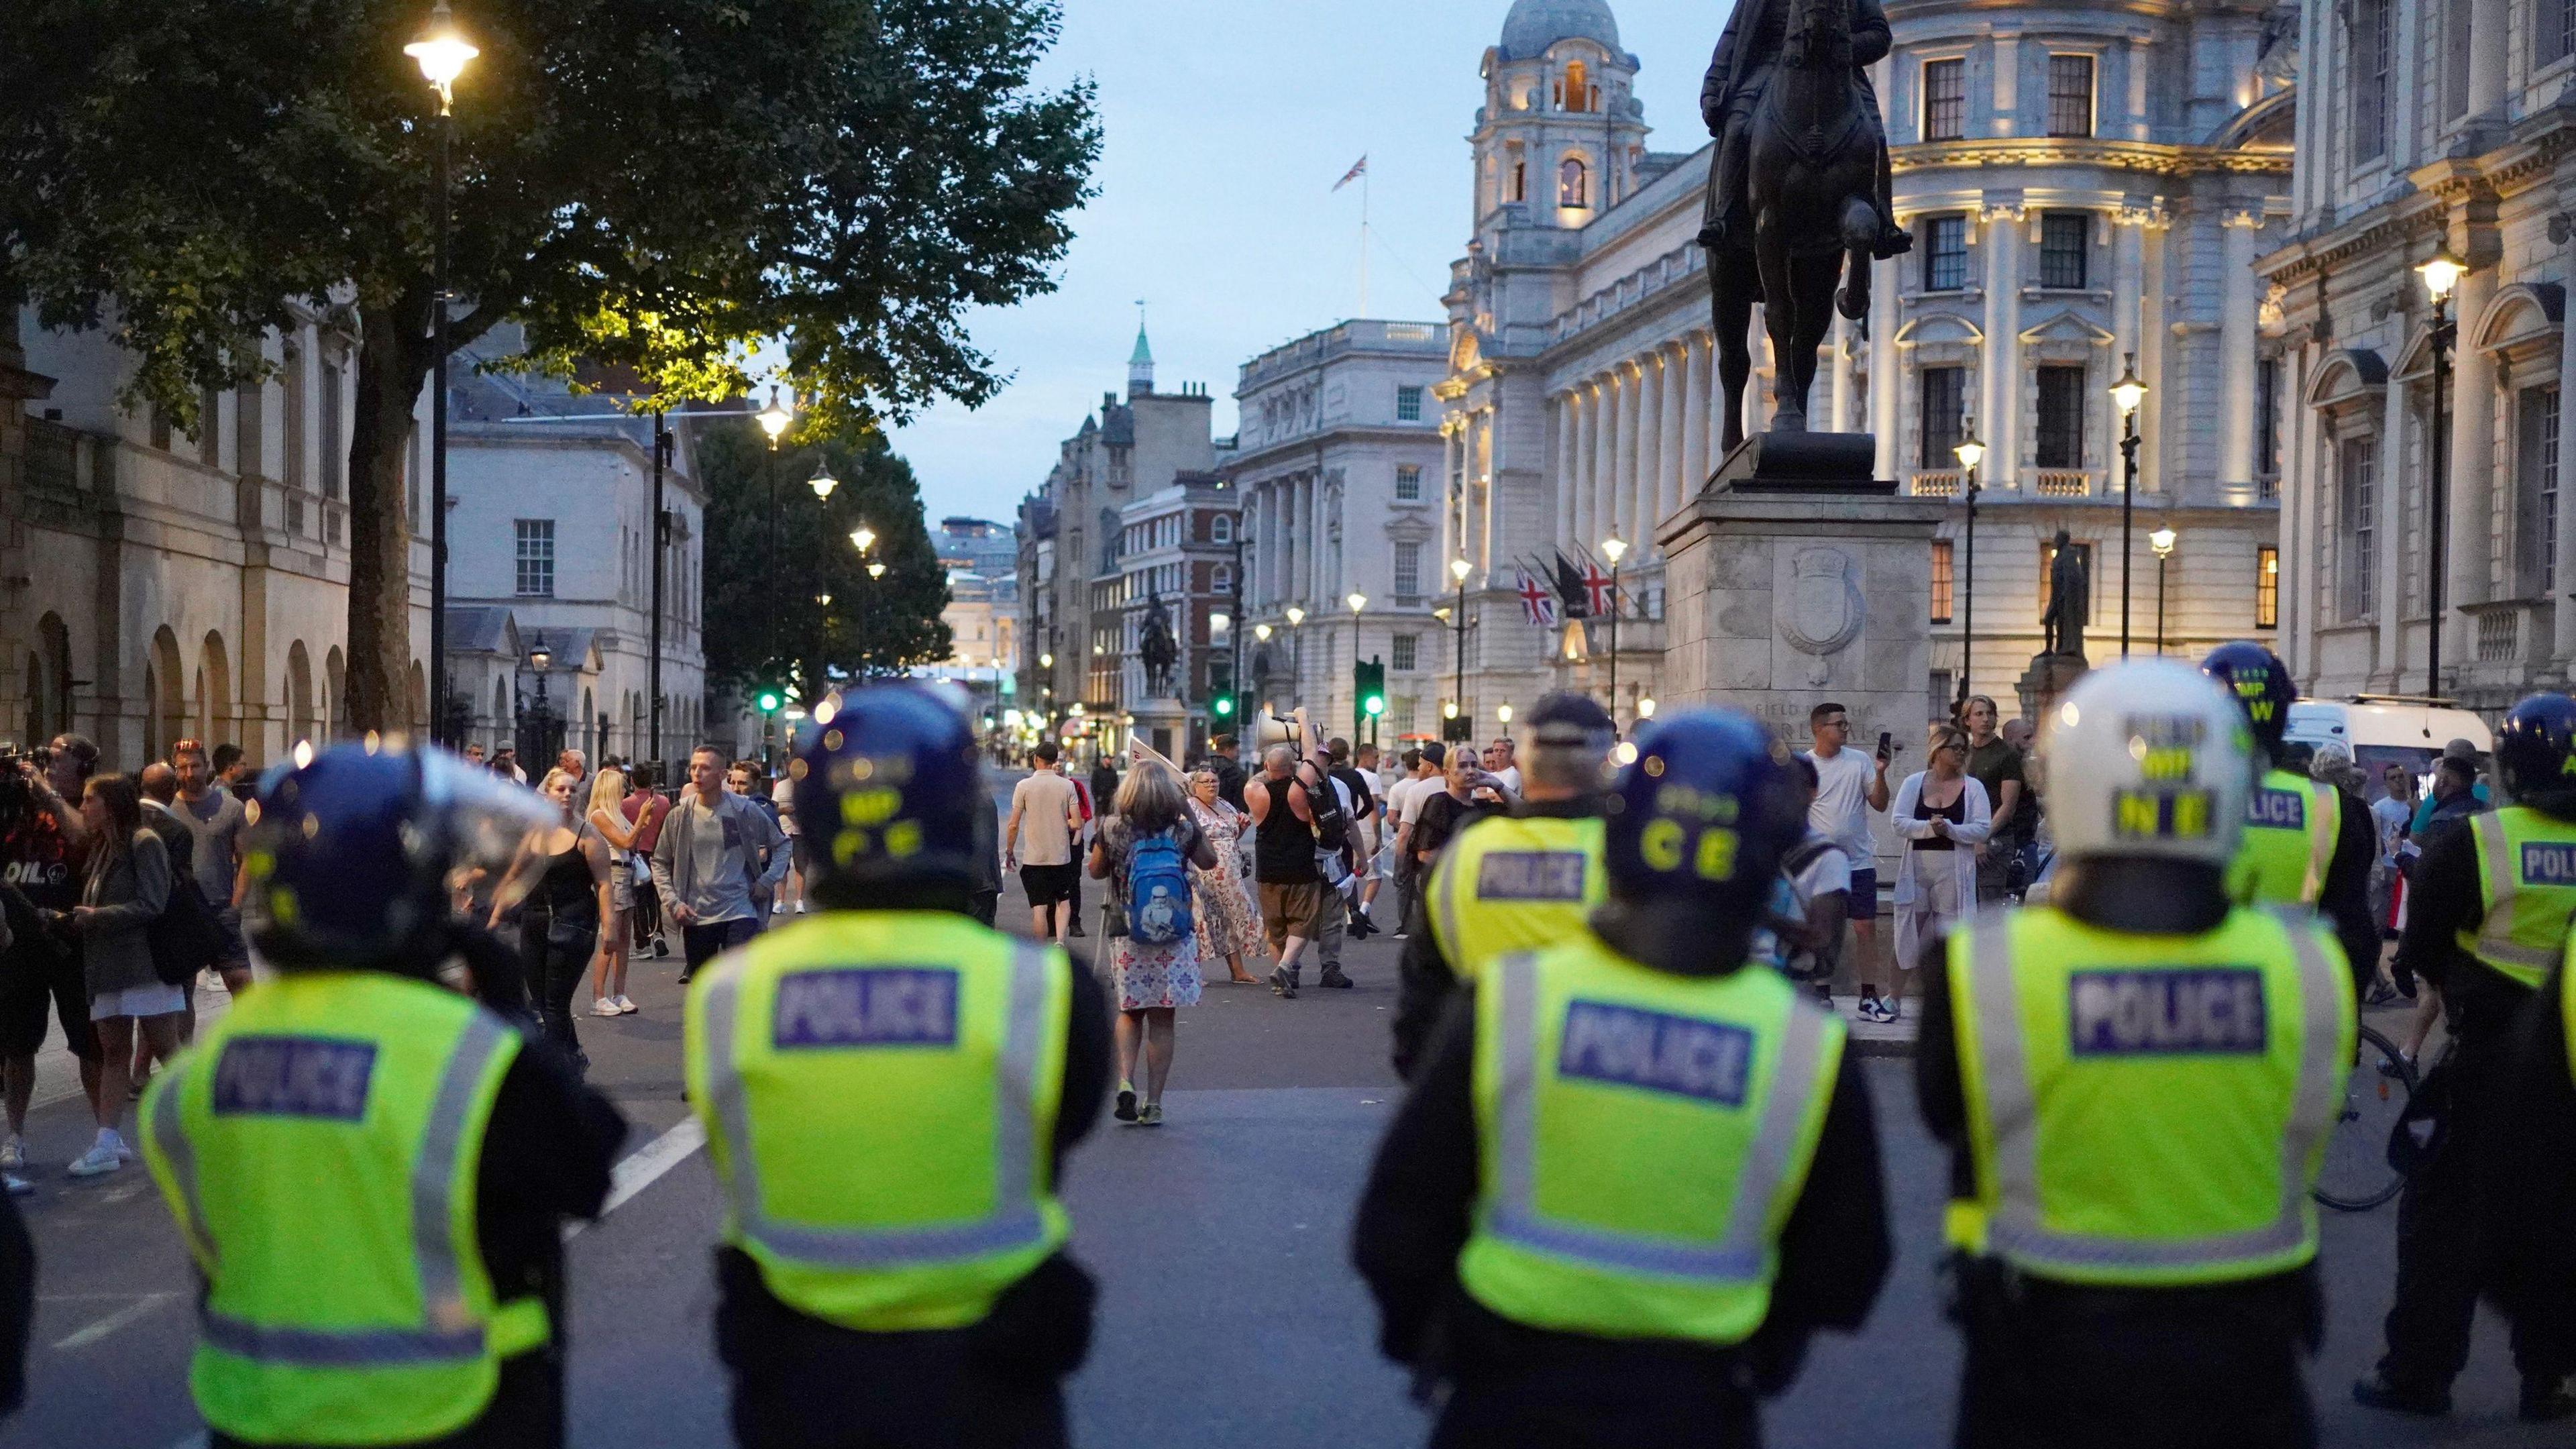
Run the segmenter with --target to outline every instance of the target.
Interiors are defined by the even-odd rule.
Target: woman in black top
[[[551,770],[539,789],[562,810],[562,824],[529,834],[498,890],[491,924],[496,928],[511,904],[526,896],[520,917],[521,949],[543,1034],[578,1064],[587,1066],[572,1023],[571,1003],[598,950],[600,922],[610,918],[610,848],[598,832],[579,818],[573,806],[577,782],[567,771]]]

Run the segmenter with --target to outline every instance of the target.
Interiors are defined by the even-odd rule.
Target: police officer
[[[2567,1230],[2576,1219],[2576,1058],[2569,1049],[2576,1036],[2576,969],[2564,963],[2522,1012],[2499,1093],[2501,1139],[2515,1144],[2513,1152],[2493,1154],[2486,1166],[2481,1232],[2497,1304],[2519,1331],[2566,1363],[2576,1346],[2576,1235]],[[2552,1418],[2570,1407],[2561,1393],[2555,1401],[2529,1406]]]
[[[2480,1183],[2490,1172],[2527,1160],[2528,1147],[2504,1128],[2503,1067],[2514,1024],[2559,960],[2576,905],[2576,699],[2544,692],[2522,700],[2506,716],[2496,740],[2495,762],[2507,804],[2432,835],[2418,860],[2396,962],[2434,984],[2445,1004],[2452,1043],[2418,1089],[2417,1102],[2435,1105],[2439,1126],[2407,1178],[2399,1206],[2397,1292],[2385,1324],[2387,1350],[2375,1371],[2354,1386],[2355,1399],[2374,1407],[2429,1416],[2448,1412],[2450,1383],[2466,1362],[2475,1302],[2491,1279],[2482,1261]],[[2576,1359],[2525,1320],[2512,1335],[2523,1419],[2540,1422],[2576,1411],[2563,1379]]]
[[[690,1102],[706,1130],[725,1205],[716,1346],[734,1376],[733,1425],[742,1446],[1006,1446],[1029,1449],[1067,1442],[1060,1381],[1087,1352],[1093,1284],[1064,1251],[1070,1225],[1055,1192],[1062,1156],[1095,1121],[1108,1083],[1107,1006],[1095,982],[1059,951],[997,933],[972,920],[979,815],[991,815],[966,719],[927,688],[873,687],[817,712],[791,766],[796,812],[815,839],[814,913],[722,957],[699,976],[686,1008],[685,1049]]]
[[[435,979],[455,950],[447,919],[451,869],[505,859],[512,842],[546,815],[537,800],[443,754],[342,745],[266,787],[244,844],[250,936],[278,978],[244,995],[151,1085],[142,1107],[145,1157],[203,1279],[191,1387],[215,1445],[555,1446],[563,1442],[561,1219],[597,1213],[626,1123],[554,1052]]]
[[[1604,829],[1608,898],[1584,930],[1550,948],[1489,960],[1443,1014],[1415,1086],[1381,1145],[1357,1219],[1354,1256],[1380,1307],[1382,1350],[1450,1389],[1432,1444],[1483,1448],[1750,1445],[1758,1441],[1757,1398],[1789,1384],[1813,1329],[1859,1327],[1883,1282],[1890,1259],[1874,1129],[1862,1075],[1844,1060],[1845,1028],[1772,970],[1746,966],[1746,951],[1786,848],[1802,834],[1804,818],[1765,732],[1743,715],[1698,710],[1654,722],[1613,788]]]
[[[2244,714],[2218,689],[2180,662],[2137,661],[2087,675],[2052,712],[2038,750],[2060,861],[2050,905],[1982,915],[1925,952],[1926,1003],[1916,1070],[1925,1119],[1954,1154],[1947,1230],[1967,1355],[1956,1442],[1960,1445],[2245,1449],[2312,1445],[2316,1432],[2299,1362],[2322,1335],[2313,1180],[2341,1104],[2356,1032],[2353,985],[2338,946],[2306,913],[2237,907],[2224,889],[2254,773]]]
[[[1583,935],[1585,918],[1606,896],[1602,854],[1602,789],[1616,730],[1607,712],[1587,695],[1558,691],[1542,698],[1527,718],[1521,794],[1507,813],[1479,817],[1445,847],[1422,894],[1424,922],[1410,931],[1400,963],[1400,999],[1393,1024],[1395,1070],[1409,1079],[1449,996],[1459,982],[1472,981],[1483,964],[1502,954],[1551,946]]]
[[[2361,986],[2376,976],[2382,941],[2368,900],[2368,878],[2377,854],[2372,825],[2365,810],[2347,809],[2343,794],[2331,783],[2308,779],[2280,767],[2289,712],[2298,695],[2286,665],[2264,645],[2241,641],[2220,646],[2204,659],[2201,669],[2231,693],[2252,725],[2261,775],[2248,797],[2246,827],[2227,876],[2230,895],[2240,904],[2293,904],[2314,908],[2326,917]]]

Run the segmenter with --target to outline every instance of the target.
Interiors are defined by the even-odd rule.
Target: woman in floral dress
[[[1176,1008],[1198,1004],[1201,987],[1198,944],[1195,929],[1167,945],[1140,940],[1131,933],[1136,909],[1129,887],[1130,869],[1138,843],[1169,835],[1192,871],[1214,867],[1218,860],[1191,814],[1180,774],[1166,762],[1156,759],[1137,762],[1116,792],[1114,814],[1103,820],[1087,863],[1090,876],[1108,882],[1114,898],[1126,907],[1127,926],[1109,939],[1118,1012],[1114,1026],[1120,1078],[1113,1115],[1120,1121],[1152,1126],[1162,1123],[1161,1098],[1175,1052]],[[1141,1054],[1147,1072],[1141,1108],[1135,1086],[1135,1068]]]
[[[1259,984],[1261,978],[1245,971],[1242,953],[1254,948],[1258,939],[1248,901],[1240,885],[1241,861],[1238,841],[1246,820],[1219,796],[1219,779],[1213,771],[1201,769],[1190,776],[1192,816],[1215,851],[1217,865],[1208,871],[1193,867],[1195,921],[1201,962],[1225,959],[1234,984]]]

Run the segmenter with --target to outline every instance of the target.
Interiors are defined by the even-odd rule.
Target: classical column
[[[1497,521],[1498,505],[1494,475],[1495,461],[1494,413],[1488,408],[1477,413],[1472,461],[1477,474],[1476,484],[1480,501],[1479,573],[1489,587],[1496,564],[1495,551],[1500,540]]]
[[[1458,482],[1460,467],[1462,415],[1453,413],[1443,421],[1444,458],[1441,485],[1441,531],[1438,569],[1442,580],[1446,581],[1448,560],[1459,556],[1462,536],[1458,515]]]
[[[1641,461],[1646,452],[1643,443],[1644,400],[1647,390],[1645,374],[1637,364],[1628,361],[1615,369],[1621,376],[1621,438],[1610,498],[1605,500],[1605,512],[1595,532],[1583,541],[1586,548],[1596,554],[1602,538],[1616,530],[1624,537],[1633,534],[1634,492]]]
[[[1667,517],[1686,500],[1696,496],[1711,472],[1709,425],[1712,410],[1709,403],[1713,357],[1708,333],[1693,334],[1684,344],[1685,350],[1682,463],[1677,492],[1666,510]]]
[[[2548,542],[2556,560],[2553,590],[2555,654],[2562,661],[2576,655],[2576,596],[2570,593],[2576,586],[2576,516],[2576,508],[2569,507],[2569,485],[2576,480],[2576,425],[2568,409],[2576,406],[2576,344],[2562,343],[2560,365],[2558,475],[2561,501],[2556,516],[2557,536]]]
[[[2113,227],[2112,290],[2112,367],[2120,367],[2127,357],[2139,351],[2139,313],[2144,270],[2143,247],[2148,214],[2144,209],[2124,206],[2110,213]]]
[[[1836,309],[1826,343],[1830,354],[1827,431],[1844,432],[1849,426],[1851,398],[1854,380],[1854,370],[1849,348],[1850,322]]]
[[[2407,626],[2414,610],[2409,596],[2418,592],[2408,574],[2406,515],[2406,438],[2414,422],[2409,404],[2411,385],[2393,375],[2387,380],[2376,490],[2378,557],[2373,593],[2378,636],[2377,654],[2384,688],[2411,690],[2419,686],[2420,670],[2410,659],[2406,647]]]
[[[2020,444],[2017,426],[2017,404],[2021,375],[2018,332],[2019,229],[2025,212],[2019,205],[1990,205],[1985,208],[1985,335],[1980,363],[1980,401],[1979,436],[1990,445],[1980,481],[1984,487],[2006,489],[2015,485]]]
[[[1998,137],[2013,136],[2018,130],[2018,85],[2020,69],[2020,38],[2017,32],[1997,30],[1993,38],[1991,94],[1993,113],[1990,118],[1991,134]]]
[[[2281,511],[2276,531],[2278,648],[2296,678],[2312,678],[2316,668],[2313,641],[2317,558],[2326,551],[2317,544],[2330,537],[2323,511],[2326,475],[2318,445],[2321,424],[2317,411],[2301,404],[2320,346],[2305,342],[2285,357],[2285,366],[2291,369],[2282,391],[2291,456],[2284,464]],[[2287,545],[2292,538],[2310,540],[2310,546],[2293,549]]]
[[[1559,435],[1556,473],[1553,481],[1552,508],[1553,541],[1561,549],[1572,534],[1572,505],[1576,463],[1580,453],[1581,410],[1579,389],[1571,389],[1558,397]]]
[[[1892,479],[1899,477],[1900,440],[1898,436],[1898,406],[1901,394],[1900,365],[1895,339],[1898,317],[1897,289],[1900,277],[1899,262],[1879,262],[1872,300],[1868,384],[1870,424],[1876,440],[1875,478]]]
[[[1577,519],[1577,541],[1596,536],[1601,528],[1605,502],[1616,478],[1622,428],[1622,379],[1615,367],[1599,376],[1596,406],[1600,416],[1593,473],[1584,492]]]
[[[1688,392],[1687,381],[1694,346],[1687,337],[1678,344],[1666,344],[1661,350],[1663,390],[1662,395],[1663,435],[1658,475],[1646,494],[1647,502],[1635,542],[1641,555],[1654,549],[1654,535],[1662,519],[1678,509],[1686,466]]]
[[[2453,390],[2448,441],[2450,446],[2445,615],[2442,657],[2448,668],[2473,663],[2472,630],[2460,606],[2502,596],[2491,574],[2490,538],[2492,533],[2497,383],[2493,356],[2469,345],[2454,345],[2451,356]],[[2461,343],[2467,343],[2472,326],[2483,314],[2497,291],[2497,271],[2491,265],[2463,276],[2452,300]]]
[[[2158,209],[2150,217],[2145,234],[2139,329],[2139,375],[2153,389],[2141,411],[2138,424],[2141,437],[2140,478],[2142,493],[2164,493],[2168,481],[2161,449],[2162,419],[2180,391],[2166,367],[2166,299],[2171,217]]]
[[[1658,492],[1663,454],[1664,379],[1660,351],[1650,351],[1635,360],[1639,395],[1636,463],[1621,490],[1617,535],[1634,546],[1643,531],[1641,520],[1650,500]],[[1591,543],[1597,549],[1598,539]]]
[[[2504,102],[2509,73],[2509,0],[2470,0],[2468,114],[2474,118],[2497,110]]]
[[[2235,210],[2222,215],[2222,294],[2219,336],[2220,368],[2220,484],[2251,488],[2254,471],[2256,338],[2256,299],[2253,261],[2263,217],[2259,211]]]

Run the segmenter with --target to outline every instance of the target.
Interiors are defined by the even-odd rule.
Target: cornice
[[[2257,273],[2277,284],[2288,285],[2307,280],[2353,259],[2386,249],[2399,248],[2419,238],[2436,234],[2444,228],[2447,205],[2442,197],[2420,192],[2371,211],[2336,228],[2292,244],[2257,261]]]
[[[1897,173],[1944,169],[1979,169],[2004,166],[2078,165],[2164,176],[2207,174],[2290,175],[2294,161],[2289,151],[2255,151],[2113,140],[2036,137],[2008,137],[1903,145],[1891,148],[1891,167]]]

